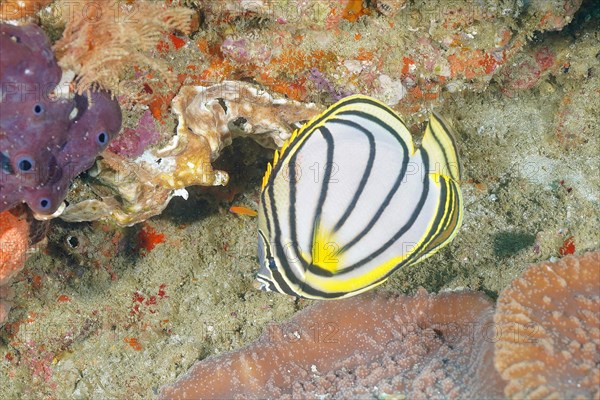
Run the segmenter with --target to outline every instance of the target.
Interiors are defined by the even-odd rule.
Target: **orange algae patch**
[[[568,237],[564,242],[560,249],[559,248],[559,252],[561,256],[570,255],[574,254],[575,250],[575,243],[573,237]]]
[[[57,298],[57,302],[63,303],[66,302],[70,302],[71,300],[69,296],[62,294]]]
[[[15,275],[23,268],[26,257],[26,252],[29,246],[29,225],[25,219],[14,215],[10,210],[0,213],[0,285],[7,283],[9,279]]]
[[[473,79],[483,74],[489,74],[495,71],[496,67],[501,64],[491,55],[480,50],[471,50],[467,48],[463,48],[456,53],[448,56],[447,59],[450,65],[451,75],[454,78],[461,76],[463,76],[467,79]]]
[[[187,43],[186,40],[180,38],[172,33],[171,34],[170,32],[169,37],[172,43],[176,50],[178,50],[183,47]]]
[[[496,326],[495,365],[504,380],[509,381],[504,391],[506,398],[587,399],[600,399],[600,252],[592,252],[579,257],[568,256],[555,262],[544,262],[531,266],[505,290],[500,295],[494,320]]]
[[[410,58],[406,57],[403,57],[403,66],[401,71],[402,75],[407,75],[410,71],[410,67],[413,65],[415,65],[415,61]]]
[[[162,95],[158,94],[153,96],[148,105],[149,108],[155,120],[156,120],[164,124],[164,115],[166,115],[168,107],[169,107],[172,100],[175,96],[175,92],[171,92]]]
[[[169,44],[165,41],[161,39],[161,40],[158,41],[156,45],[156,49],[161,53],[165,53],[169,51]]]
[[[139,248],[149,252],[153,250],[157,244],[163,243],[165,239],[165,235],[155,230],[152,226],[147,223],[144,223],[137,236]]]
[[[350,22],[356,22],[361,16],[366,15],[370,15],[370,9],[363,7],[363,0],[348,0],[347,4],[343,12],[342,17]]]
[[[133,337],[125,337],[124,340],[124,342],[128,343],[133,349],[137,351],[141,351],[143,348],[141,344],[139,342],[137,338]]]
[[[355,59],[361,61],[368,61],[373,59],[374,57],[374,52],[363,47],[358,48],[358,53]]]
[[[422,290],[412,297],[372,292],[348,299],[320,302],[298,313],[290,320],[282,324],[268,327],[258,341],[238,351],[200,361],[174,385],[163,387],[160,397],[164,399],[231,398],[242,395],[246,398],[363,398],[365,393],[379,394],[392,393],[411,398],[497,398],[501,396],[503,383],[493,367],[493,340],[493,332],[486,332],[492,324],[493,304],[482,293],[451,293],[431,295]],[[376,385],[378,393],[371,393]]]
[[[198,48],[201,52],[205,54],[209,54],[209,44],[207,39],[205,38],[199,38],[196,42],[196,44]]]

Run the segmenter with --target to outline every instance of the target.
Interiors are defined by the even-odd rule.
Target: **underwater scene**
[[[593,0],[0,0],[0,399],[377,399],[600,399],[600,6]]]

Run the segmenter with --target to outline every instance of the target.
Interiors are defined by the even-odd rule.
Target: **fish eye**
[[[39,200],[39,205],[42,210],[46,210],[50,208],[52,203],[51,204],[51,200],[48,198],[44,197]]]
[[[102,146],[108,143],[108,134],[104,131],[100,131],[102,132],[99,132],[96,138],[98,144],[99,144]]]
[[[45,110],[43,105],[39,103],[38,103],[33,106],[33,113],[36,115],[41,115],[44,111]]]
[[[32,170],[35,164],[35,163],[32,157],[28,156],[22,156],[18,158],[17,159],[16,164],[19,171],[24,172],[28,172]]]
[[[269,269],[274,270],[278,269],[277,268],[277,266],[274,259],[275,258],[269,257],[268,262]]]

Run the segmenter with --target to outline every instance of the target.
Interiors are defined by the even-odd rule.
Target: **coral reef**
[[[531,266],[507,288],[500,295],[494,320],[496,325],[495,364],[503,379],[508,381],[504,394],[510,398],[580,398],[595,399],[600,396],[600,251],[578,257],[568,256],[555,262],[545,262]]]
[[[427,399],[500,397],[504,385],[492,366],[493,343],[489,338],[493,309],[492,303],[483,295],[476,293],[450,293],[431,295],[422,290],[415,297],[399,296],[382,293],[365,295],[333,302],[321,302],[299,313],[286,323],[268,327],[258,341],[239,351],[199,362],[175,384],[162,389],[161,398],[176,399],[203,398],[353,398],[365,396],[382,398],[386,395]]]
[[[415,267],[402,270],[385,284],[385,290],[408,295],[423,287],[430,293],[470,289],[496,296],[529,264],[600,248],[598,235],[599,137],[600,11],[595,0],[586,0],[576,14],[580,0],[455,0],[448,2],[373,0],[257,1],[154,0],[161,7],[184,5],[198,13],[190,34],[164,28],[143,55],[162,66],[112,63],[126,132],[111,151],[105,150],[93,168],[72,181],[67,198],[73,219],[106,218],[107,222],[73,223],[52,219],[48,249],[30,254],[23,269],[0,289],[0,315],[13,306],[0,332],[0,389],[5,398],[156,398],[162,385],[172,383],[198,360],[210,360],[253,343],[263,331],[277,345],[297,339],[296,331],[310,350],[317,332],[321,342],[335,337],[354,343],[351,337],[335,335],[326,319],[308,327],[308,338],[295,324],[282,324],[310,302],[262,293],[252,289],[256,265],[256,220],[239,209],[257,210],[258,188],[271,152],[248,139],[234,140],[211,165],[208,176],[220,169],[231,177],[227,187],[193,187],[187,200],[171,197],[186,191],[169,188],[169,177],[177,177],[177,154],[161,158],[156,151],[169,148],[169,139],[175,135],[178,116],[172,113],[172,101],[183,85],[209,87],[228,80],[247,83],[278,98],[326,105],[347,93],[362,93],[378,98],[398,110],[413,132],[418,132],[427,110],[435,109],[454,123],[466,175],[462,186],[466,207],[463,228],[451,247]],[[292,388],[299,395],[338,390],[364,398],[401,398],[410,390],[417,396],[458,393],[444,370],[448,344],[456,343],[455,335],[439,335],[440,329],[419,328],[405,334],[406,342],[391,340],[389,351],[420,352],[416,357],[323,372],[318,362],[301,366],[295,376],[305,386]],[[72,1],[58,0],[25,18],[40,24],[53,43],[62,37],[66,19],[56,18]],[[551,335],[536,343],[551,344],[585,368],[588,344],[577,350],[578,336],[556,338],[557,328],[539,323]],[[123,18],[144,20],[135,1],[88,2],[92,20],[99,5],[106,15],[115,15],[117,4]],[[394,394],[395,384],[404,378],[386,378],[385,373],[415,360],[428,370],[414,372],[407,379],[420,378]],[[210,160],[212,145],[192,131],[180,138],[180,150],[198,145]],[[516,375],[521,367],[529,375],[536,362],[515,358],[518,364],[502,371]],[[536,292],[531,298],[515,297],[528,307],[544,296]],[[285,133],[262,137],[271,148]],[[523,379],[516,377],[513,391],[529,390]],[[116,227],[144,220],[159,213],[163,214],[135,227]],[[219,120],[237,118],[215,107]],[[369,329],[384,337],[387,327],[372,325]],[[563,291],[565,299],[547,296],[561,306],[571,295]],[[30,241],[44,233],[30,226]],[[12,58],[1,56],[2,73]],[[545,347],[552,363],[558,354]],[[71,32],[74,41],[88,32]],[[0,0],[4,12],[13,1]],[[45,132],[54,133],[54,126],[42,125]],[[103,52],[103,48],[94,47],[80,51]],[[595,330],[573,331],[582,337]],[[559,393],[567,386],[556,378]],[[43,4],[35,1],[19,0],[19,4]],[[548,318],[560,322],[559,311]],[[223,97],[212,93],[212,103]],[[65,83],[74,71],[65,71]],[[90,23],[86,29],[103,28]],[[0,183],[8,176],[0,171]],[[4,157],[0,166],[11,165]]]
[[[388,76],[406,89],[405,100],[396,107],[405,114],[422,113],[444,100],[444,94],[463,90],[480,91],[487,88],[493,77],[518,54],[535,31],[559,30],[567,24],[581,5],[581,1],[535,1],[528,3],[496,1],[481,2],[457,1],[446,3],[409,2],[402,0],[365,2],[358,0],[322,0],[311,2],[246,2],[228,1],[200,4],[212,33],[202,33],[196,43],[209,62],[204,75],[210,79],[251,77],[257,82],[297,100],[320,101],[333,89],[376,96],[382,76]],[[321,72],[319,79],[314,79],[315,69]],[[336,101],[326,96],[326,101]]]
[[[161,212],[174,195],[188,195],[181,190],[193,185],[214,186],[227,184],[229,177],[225,171],[214,170],[211,164],[236,137],[249,137],[268,148],[278,148],[291,134],[295,122],[309,119],[322,109],[312,104],[304,104],[269,94],[253,85],[242,82],[227,81],[207,87],[197,86],[184,86],[173,101],[173,113],[177,115],[179,121],[176,132],[166,145],[149,146],[140,156],[130,159],[121,142],[128,141],[127,147],[142,148],[133,138],[118,138],[114,148],[119,154],[106,151],[93,172],[92,188],[100,198],[74,199],[61,216],[65,221],[86,221],[112,217],[119,225],[130,225],[144,220]],[[144,140],[145,134],[141,134],[138,140]],[[138,130],[146,129],[138,126]],[[138,150],[132,156],[138,155]]]
[[[534,2],[529,6],[493,1],[485,5],[462,1],[433,6],[419,2],[392,1],[322,0],[314,3],[258,1],[189,2],[164,4],[147,1],[125,2],[83,12],[81,2],[61,15],[74,14],[66,23],[64,34],[55,46],[61,66],[76,73],[76,90],[80,93],[96,82],[101,87],[112,89],[135,119],[151,130],[131,126],[111,149],[118,154],[98,168],[103,176],[91,181],[91,192],[71,197],[77,204],[66,217],[70,222],[116,216],[119,224],[131,224],[161,212],[175,191],[193,185],[219,185],[228,182],[224,171],[214,171],[211,164],[234,136],[245,136],[244,129],[252,131],[252,136],[268,148],[282,143],[281,138],[271,138],[250,125],[236,126],[244,117],[236,110],[219,110],[218,99],[227,97],[230,89],[226,80],[249,81],[294,100],[329,103],[352,93],[370,94],[401,111],[409,123],[422,121],[427,110],[446,100],[444,94],[465,90],[483,91],[495,78],[504,85],[506,93],[533,88],[549,74],[557,70],[556,56],[542,48],[536,54],[521,54],[533,31],[560,30],[571,18],[582,2]],[[166,118],[169,109],[177,115],[179,122],[174,141],[165,147],[170,121]],[[149,136],[152,129],[145,106],[160,125],[159,135]],[[277,119],[262,122],[265,128],[283,132]],[[52,5],[56,11],[70,6],[67,1],[59,0]],[[194,19],[193,5],[201,12],[201,19]],[[334,31],[334,38],[323,37],[326,29]],[[109,186],[113,193],[98,188],[96,183]],[[215,121],[203,120],[208,111]],[[122,187],[112,178],[123,178]],[[202,100],[203,96],[211,97],[213,103]],[[245,89],[233,88],[240,96]],[[196,135],[184,131],[188,126]],[[168,66],[162,59],[172,59]],[[123,169],[136,172],[123,174]]]
[[[149,69],[157,72],[172,85],[174,78],[163,61],[147,54],[148,50],[153,49],[165,31],[177,30],[186,34],[190,34],[193,11],[184,7],[172,7],[156,2],[141,0],[133,2],[115,2],[108,4],[64,1],[60,0],[55,6],[61,10],[60,14],[66,21],[66,26],[62,37],[54,46],[61,67],[65,70],[73,70],[76,74],[76,91],[81,94],[94,85],[124,96],[132,96],[138,92],[134,90],[135,83],[124,79],[134,64],[139,70]]]
[[[0,156],[1,160],[0,183],[0,211],[6,210],[24,201],[36,213],[42,216],[49,216],[61,211],[72,179],[91,166],[96,157],[119,131],[121,124],[121,112],[118,103],[106,92],[100,91],[77,95],[72,99],[57,96],[54,92],[62,75],[49,46],[49,42],[43,31],[35,25],[14,26],[0,23],[0,46],[2,57],[0,80],[2,87],[0,126]]]

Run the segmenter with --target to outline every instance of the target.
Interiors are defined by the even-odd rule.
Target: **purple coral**
[[[335,87],[325,76],[321,71],[316,68],[312,68],[309,70],[310,74],[308,77],[308,79],[313,82],[318,90],[324,91],[329,94],[334,101],[337,101],[341,99],[349,96],[353,94],[353,93],[346,90],[342,90]]]
[[[74,99],[59,98],[53,95],[62,73],[51,50],[49,40],[41,29],[35,25],[16,26],[0,23],[0,212],[25,201],[35,213],[47,215],[54,213],[60,206],[66,196],[71,179],[90,167],[98,154],[121,129],[121,110],[116,100],[112,99],[109,93],[100,91],[84,95],[76,95]]]

